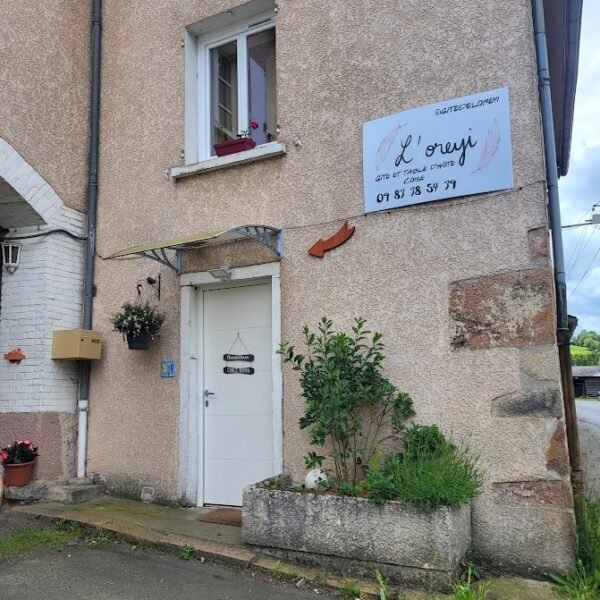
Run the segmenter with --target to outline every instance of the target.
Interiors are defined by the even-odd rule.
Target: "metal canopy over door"
[[[273,439],[271,300],[271,283],[203,291],[203,348],[204,388],[201,393],[204,404],[204,503],[211,504],[242,506],[242,489],[247,485],[260,481],[274,474]]]

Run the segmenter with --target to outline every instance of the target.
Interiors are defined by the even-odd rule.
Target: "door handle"
[[[203,393],[205,401],[205,406],[208,407],[209,405],[208,397],[216,395],[214,394],[216,393],[210,392],[211,391],[205,389]]]

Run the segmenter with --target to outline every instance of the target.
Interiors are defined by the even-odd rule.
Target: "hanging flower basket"
[[[144,332],[139,334],[127,334],[127,338],[128,346],[130,350],[146,350],[149,348],[152,337],[149,332]]]
[[[123,334],[123,337],[127,339],[129,349],[136,350],[146,350],[150,347],[150,342],[158,332],[164,320],[164,315],[157,310],[157,308],[147,303],[125,303],[119,312],[112,315],[111,321],[115,330]]]

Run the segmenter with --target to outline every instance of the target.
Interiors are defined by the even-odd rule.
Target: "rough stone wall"
[[[523,0],[458,2],[333,0],[279,1],[277,17],[277,101],[280,136],[288,151],[284,157],[174,181],[164,178],[165,169],[180,164],[184,139],[184,52],[180,43],[187,25],[241,4],[237,1],[136,3],[135,11],[117,0],[105,0],[101,169],[98,250],[102,256],[131,245],[248,223],[262,223],[284,228],[284,250],[281,268],[282,338],[300,345],[302,324],[314,325],[324,313],[345,329],[360,314],[385,335],[389,378],[414,397],[418,421],[437,423],[480,453],[487,480],[485,492],[472,509],[476,553],[489,564],[514,570],[544,572],[566,568],[572,559],[572,513],[566,473],[552,291],[547,242],[546,196],[530,3]],[[180,325],[178,280],[164,269],[161,307],[168,315],[159,340],[147,353],[130,353],[118,335],[110,333],[109,317],[123,301],[136,298],[136,284],[160,269],[154,262],[138,260],[98,261],[95,325],[105,332],[105,357],[93,372],[90,418],[89,468],[135,491],[142,483],[155,486],[165,498],[177,499],[179,390],[176,380],[159,380],[159,358],[173,358],[183,365],[190,358],[179,355]],[[362,122],[420,105],[504,86],[510,90],[515,186],[514,190],[415,206],[362,217]],[[304,406],[295,372],[284,370],[284,466],[297,479],[302,478],[307,435],[296,426]],[[224,245],[189,260],[185,270],[249,264],[249,255]],[[329,237],[347,217],[357,229],[352,239],[320,260],[306,252],[320,237]],[[133,456],[120,450],[131,443],[139,450]]]

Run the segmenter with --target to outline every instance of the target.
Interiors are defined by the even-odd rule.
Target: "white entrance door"
[[[204,291],[203,338],[204,390],[200,390],[204,407],[204,503],[211,504],[242,506],[242,489],[247,485],[258,482],[274,474],[273,439],[271,303],[271,283]],[[255,355],[252,362],[223,359],[225,355]],[[238,369],[254,369],[253,374],[225,373],[224,368],[234,371]]]

